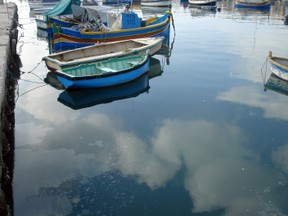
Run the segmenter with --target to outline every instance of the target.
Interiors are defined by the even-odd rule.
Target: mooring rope
[[[21,74],[30,73],[31,73],[41,64],[42,60],[38,63],[37,64],[32,70],[31,70],[27,72],[23,71],[20,70]]]
[[[43,84],[44,80],[44,79],[35,73],[33,71],[42,63],[42,59],[32,70],[28,71],[25,72],[25,71],[20,70],[20,74],[21,73],[20,75],[26,74],[31,74],[38,78],[38,79],[42,81],[41,83],[39,82],[32,81],[21,78],[20,79],[20,80],[29,82],[39,84]]]
[[[261,68],[261,73],[262,77],[263,85],[265,85],[266,81],[267,68],[268,64],[268,57],[267,57]],[[265,70],[263,74],[263,71],[265,65]]]
[[[19,95],[19,86],[18,84],[17,93],[17,98],[15,100],[15,104],[21,96],[25,95],[30,92],[39,88],[41,88],[47,85],[48,84],[43,84],[45,85],[38,86],[31,89]]]
[[[176,30],[174,22],[174,18],[172,12],[168,13],[171,15],[171,20],[174,33],[174,39],[176,35]]]

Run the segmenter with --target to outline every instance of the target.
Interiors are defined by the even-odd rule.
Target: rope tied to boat
[[[263,84],[265,87],[266,79],[267,72],[268,68],[267,70],[269,56],[268,56],[263,64],[261,68],[261,72]],[[263,73],[264,68],[265,70]]]
[[[174,18],[172,13],[169,9],[169,11],[166,11],[166,12],[171,18],[172,25],[174,33],[174,38],[176,34],[175,24],[174,23]]]

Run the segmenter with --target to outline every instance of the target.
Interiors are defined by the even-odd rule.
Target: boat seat
[[[131,66],[135,66],[140,63],[136,61],[128,61],[128,65],[129,63]]]
[[[97,68],[104,72],[117,72],[117,70],[107,67],[104,67],[100,66]]]

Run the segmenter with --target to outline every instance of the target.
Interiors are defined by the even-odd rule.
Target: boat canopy
[[[103,23],[107,24],[108,18],[108,13],[111,12],[111,8],[110,7],[96,6],[95,6],[92,8],[85,7],[76,5],[72,5],[72,13],[74,18],[82,22],[82,23],[93,22],[93,21],[95,22],[100,19],[102,23]]]
[[[47,12],[43,13],[43,15],[46,21],[50,20],[49,19],[49,17],[54,16],[69,14],[72,14],[72,10],[71,6],[74,5],[80,5],[81,3],[81,1],[79,0],[62,0],[58,2],[52,9]]]
[[[122,11],[115,10],[111,7],[96,6],[92,8],[83,7],[83,6],[72,5],[72,10],[73,18],[77,20],[81,21],[81,24],[72,27],[73,29],[82,30],[86,30],[90,29],[96,31],[103,30],[103,28],[106,30],[110,29],[115,30],[137,28],[141,27],[141,20],[136,13],[131,11],[127,11],[124,7]],[[102,25],[104,23],[105,27]]]

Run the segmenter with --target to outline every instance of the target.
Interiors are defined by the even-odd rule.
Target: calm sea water
[[[41,57],[49,54],[47,42],[38,37],[34,17],[29,15],[28,1],[17,2],[22,29],[19,29],[19,53],[23,64],[15,113],[15,162],[13,188],[14,194],[14,212],[16,216],[62,215],[165,216],[203,215],[250,216],[288,215],[288,125],[287,96],[269,89],[265,92],[263,84],[271,75],[266,59],[270,50],[277,56],[288,56],[288,26],[284,25],[283,18],[288,8],[287,3],[275,2],[268,11],[236,9],[232,0],[217,2],[220,12],[192,9],[184,2],[173,1],[173,12],[175,28],[171,27],[169,47],[159,55],[154,56],[151,65],[150,80],[146,77],[128,85],[111,89],[69,93],[52,87],[44,82],[48,72]],[[162,12],[156,9],[138,8],[134,9],[142,16]]]

